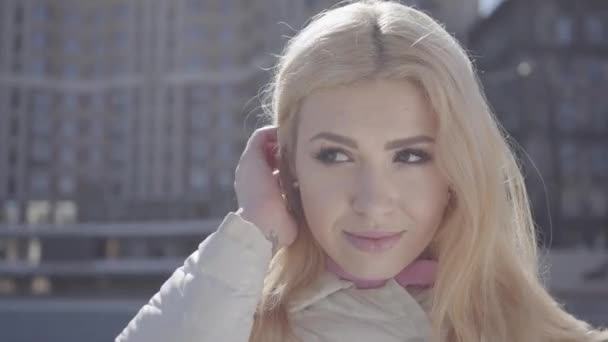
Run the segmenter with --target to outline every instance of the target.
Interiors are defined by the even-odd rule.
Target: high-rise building
[[[256,122],[258,100],[253,98],[270,75],[267,71],[285,41],[284,36],[293,36],[311,15],[334,5],[337,1],[222,0],[128,1],[111,0],[89,1],[67,0],[3,0],[0,4],[0,216],[9,221],[70,221],[137,220],[220,215],[235,204],[232,187],[234,168],[248,134]],[[420,7],[437,13],[441,21],[453,16],[460,20],[468,16],[451,14],[455,7],[451,1],[418,1]]]
[[[26,1],[8,0],[0,3],[2,29],[0,35],[0,191],[4,215],[23,221],[48,220],[47,216],[58,211],[69,216],[75,212],[83,220],[142,218],[212,213],[225,208],[231,192],[233,169],[246,134],[242,123],[244,106],[261,84],[262,66],[269,66],[265,53],[273,37],[266,35],[267,7],[264,1],[207,1],[195,0],[173,1]]]
[[[481,72],[481,79],[490,102],[503,126],[523,150],[519,150],[539,233],[545,245],[556,247],[575,247],[582,245],[593,247],[602,243],[608,247],[608,104],[605,94],[608,82],[608,3],[600,0],[570,2],[537,0],[510,0],[501,4],[492,15],[485,19],[472,31],[469,48],[476,54],[476,66]]]

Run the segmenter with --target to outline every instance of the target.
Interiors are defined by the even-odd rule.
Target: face
[[[314,237],[327,254],[346,271],[359,278],[372,280],[392,278],[421,254],[431,241],[442,220],[443,213],[448,202],[448,185],[434,161],[436,129],[436,118],[426,102],[422,93],[414,84],[404,81],[373,80],[314,92],[304,100],[300,111],[295,158],[295,177],[298,181],[305,217]]]

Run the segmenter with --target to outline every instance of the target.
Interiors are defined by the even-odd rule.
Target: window
[[[592,188],[588,193],[588,203],[591,216],[601,218],[605,218],[608,213],[608,200],[606,192],[602,191],[602,189]]]
[[[227,112],[229,113],[223,113],[218,116],[218,123],[217,128],[221,131],[229,131],[233,129],[234,127],[234,121],[231,113]]]
[[[191,149],[191,158],[193,162],[205,162],[208,158],[210,154],[210,149],[208,141],[199,137],[196,137],[199,139],[193,139]]]
[[[31,192],[35,195],[48,195],[50,188],[50,178],[48,174],[42,171],[38,171],[32,173],[30,180],[30,188]]]
[[[93,110],[97,111],[101,111],[103,106],[103,100],[104,102],[103,96],[102,96],[98,94],[93,94],[91,100],[91,106]],[[98,67],[101,64],[97,64]]]
[[[51,145],[46,141],[42,141],[37,139],[32,142],[31,152],[33,160],[39,162],[45,162],[50,161],[51,157]]]
[[[127,117],[114,115],[110,117],[109,124],[109,133],[111,137],[121,141],[125,138],[129,131],[129,122]]]
[[[63,195],[70,195],[74,194],[76,186],[76,184],[73,176],[68,175],[63,175],[59,180],[58,189],[59,187],[59,192]]]
[[[11,92],[11,97],[10,101],[11,105],[11,109],[15,109],[19,108],[21,100],[20,94],[18,90],[17,89],[13,89]]]
[[[100,150],[95,148],[94,148],[90,150],[89,151],[89,159],[90,167],[96,168],[97,167],[101,165],[102,161],[102,155]]]
[[[32,132],[34,136],[42,137],[46,137],[50,136],[51,132],[51,127],[52,125],[50,117],[48,113],[40,112],[32,112]]]
[[[126,113],[129,102],[129,98],[127,94],[123,92],[113,91],[115,92],[110,93],[109,98],[109,104],[112,111],[112,112],[117,113]]]
[[[89,138],[93,140],[97,140],[102,138],[103,136],[103,128],[101,122],[98,120],[90,120],[89,123]]]
[[[36,200],[27,202],[26,223],[31,224],[48,223],[50,220],[50,213],[51,206],[49,200]]]
[[[185,30],[184,31],[186,39],[190,42],[200,42],[204,41],[205,37],[204,33],[204,29],[203,25],[196,25],[192,24],[194,25],[187,26]]]
[[[13,47],[14,51],[18,54],[21,50],[23,45],[23,41],[21,34],[16,34],[14,37],[13,43]],[[20,71],[21,67],[20,60],[16,58],[14,67],[15,71]]]
[[[4,213],[3,218],[4,216],[4,221],[9,224],[15,224],[19,223],[20,219],[20,209],[18,203],[15,201],[9,200],[4,203]]]
[[[203,111],[204,109],[202,106],[192,107],[191,118],[191,122],[192,126],[191,126],[193,130],[198,131],[204,130],[209,127],[210,123],[210,119],[207,113]]]
[[[66,165],[72,165],[76,162],[76,157],[75,152],[72,146],[65,146],[60,150],[59,155],[59,157],[61,162]]]
[[[119,76],[125,74],[127,71],[127,62],[124,60],[116,60],[109,68],[111,75],[115,76]]]
[[[190,177],[190,184],[192,188],[196,191],[207,190],[209,186],[209,175],[206,169],[200,166],[193,166]]]
[[[223,172],[219,174],[219,183],[221,187],[225,188],[230,186],[234,183],[233,182],[232,174],[227,172]]]
[[[46,5],[44,4],[34,4],[32,8],[32,16],[35,20],[39,21],[43,21],[47,19],[48,17],[48,9]]]
[[[9,176],[8,180],[7,181],[7,193],[9,197],[11,197],[16,196],[17,192],[17,183],[15,178],[13,177],[15,176]]]
[[[190,93],[190,99],[192,103],[201,104],[205,104],[209,98],[209,94],[205,86],[195,86],[190,89],[189,95]]]
[[[192,54],[187,57],[186,63],[185,61],[185,66],[188,71],[200,71],[204,69],[204,67],[203,56],[198,54]]]
[[[560,169],[562,176],[566,179],[576,179],[581,176],[580,173],[581,169],[580,167],[584,162],[581,154],[578,147],[574,142],[570,141],[565,141],[560,145],[559,152],[559,157]]]
[[[232,87],[230,86],[224,86],[219,89],[219,97],[221,101],[226,103],[235,101],[234,100],[234,92]]]
[[[556,120],[558,129],[564,132],[571,132],[577,130],[576,115],[576,107],[573,101],[569,100],[564,100],[557,103],[557,107]]]
[[[64,13],[64,15],[63,22],[66,27],[70,29],[74,29],[78,27],[81,21],[81,19],[77,13],[73,11],[72,12],[68,12]],[[75,10],[74,5],[72,8]]]
[[[316,0],[305,0],[305,4],[306,8],[311,9],[309,8],[314,8],[316,4]]]
[[[125,163],[127,159],[127,150],[122,144],[119,146],[113,146],[113,147],[110,152],[110,157],[112,162],[117,163]]]
[[[228,26],[229,27],[224,27],[221,31],[221,36],[222,43],[229,46],[230,45],[234,44],[236,36],[235,29],[234,27]]]
[[[76,202],[65,200],[67,201],[58,201],[55,206],[55,211],[54,220],[56,224],[64,224],[73,223],[77,221],[77,216],[78,212]]]
[[[589,42],[596,43],[601,43],[604,38],[604,25],[602,21],[599,17],[595,16],[591,16],[586,18],[585,23],[585,34]]]
[[[97,62],[100,63],[101,63],[101,61],[105,56],[105,46],[103,45],[103,41],[99,40],[98,40],[94,42],[96,44],[94,49],[98,59],[100,59],[101,60]]]
[[[220,11],[224,14],[229,14],[233,13],[236,9],[234,0],[222,0],[224,1],[219,1],[220,5]]]
[[[187,0],[186,7],[186,11],[191,12],[191,10],[197,11],[200,11],[198,12],[205,10],[204,0]]]
[[[37,93],[34,97],[34,108],[36,112],[41,112],[48,113],[49,109],[51,105],[51,97],[49,94],[45,93]]]
[[[67,79],[71,80],[75,80],[78,78],[79,74],[79,69],[76,64],[70,63],[64,65],[63,76]]]
[[[78,107],[78,100],[76,95],[72,94],[68,94],[64,96],[64,108],[68,111],[76,111]]]
[[[64,52],[67,54],[78,54],[80,51],[80,47],[78,41],[77,41],[74,39],[66,39],[66,41],[64,43]]]
[[[35,60],[31,60],[28,64],[28,71],[29,73],[34,75],[39,76],[43,75],[45,71],[45,64],[43,60],[39,59],[33,59]]]
[[[573,218],[580,217],[583,213],[584,196],[582,196],[580,188],[576,186],[567,186],[562,190],[561,203],[561,210],[564,217],[569,218]]]
[[[31,42],[32,46],[37,49],[45,49],[46,47],[47,40],[44,32],[36,32],[32,35]]]
[[[590,121],[591,119],[591,127],[597,132],[603,133],[608,131],[608,104],[598,104],[597,107],[592,109],[590,114],[591,116]]]
[[[597,143],[589,149],[590,161],[590,165],[592,176],[596,178],[600,181],[604,181],[608,180],[608,158],[606,158],[606,151],[608,151],[608,143],[604,142],[604,144]]]
[[[115,42],[115,45],[117,49],[121,49],[124,50],[129,48],[128,43],[127,35],[124,33],[120,34],[119,34],[114,38]]]
[[[114,20],[123,20],[127,19],[129,13],[129,9],[128,4],[124,3],[118,3],[112,7],[112,15]]]
[[[217,146],[217,158],[223,161],[231,161],[234,157],[234,150],[232,144],[228,143],[222,143]]]
[[[556,23],[555,31],[558,44],[566,45],[571,43],[573,39],[574,31],[573,33],[574,27],[574,20],[570,17],[564,15],[559,17]]]
[[[61,136],[65,138],[70,139],[76,137],[77,133],[77,126],[75,120],[71,119],[64,119],[60,127],[61,131]]]

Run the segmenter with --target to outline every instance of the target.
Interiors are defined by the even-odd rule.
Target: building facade
[[[471,35],[469,48],[476,57],[476,62],[488,97],[502,124],[517,143],[522,160],[537,223],[544,243],[555,247],[583,245],[592,247],[608,240],[608,99],[605,95],[608,84],[608,2],[596,0],[574,1],[546,0],[523,1],[511,0],[505,2],[489,17],[475,27]]]
[[[95,0],[2,0],[0,4],[0,228],[20,224],[124,221],[177,220],[206,217],[221,217],[236,206],[233,185],[234,169],[249,134],[259,124],[260,102],[256,95],[269,80],[269,72],[287,39],[301,29],[312,15],[337,4],[336,0],[285,1],[281,0]],[[75,243],[73,239],[55,236],[52,240],[0,238],[0,258],[12,262],[24,260],[33,265],[56,262],[86,261],[127,256],[141,258],[162,253],[153,250],[174,250],[170,240],[160,248],[146,238],[120,243],[111,239],[102,242],[92,239]],[[411,0],[406,2],[431,13],[448,26],[448,30],[461,37],[477,16],[477,0],[460,1],[458,6],[447,0]],[[25,288],[30,279],[32,288],[48,292],[51,285],[46,276],[22,278],[23,283],[10,283],[9,289]],[[91,287],[70,279],[56,279],[51,275],[54,291],[68,291],[75,284]],[[190,254],[191,248],[180,249],[179,253]],[[0,278],[0,293],[5,292]]]
[[[254,96],[268,80],[268,71],[287,36],[293,36],[312,14],[335,5],[338,1],[220,0],[163,0],[104,1],[3,0],[0,4],[0,210],[1,221],[17,223],[169,219],[221,215],[236,205],[232,187],[234,168],[248,135],[257,123],[260,102]],[[444,22],[454,22],[454,31],[463,32],[464,20],[470,22],[475,14],[477,1],[469,0],[463,8],[446,1],[419,0],[410,3],[436,14]]]

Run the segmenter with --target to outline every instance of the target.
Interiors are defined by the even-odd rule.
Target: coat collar
[[[297,295],[290,303],[289,308],[289,312],[298,312],[329,296],[334,293],[339,291],[351,288],[355,288],[355,284],[347,280],[341,279],[332,272],[324,271],[311,285]],[[421,307],[426,313],[430,313],[431,301],[431,289],[414,287],[409,287],[406,291]],[[387,285],[389,286],[402,287],[393,279],[389,279]]]
[[[350,281],[341,279],[331,272],[323,271],[315,281],[292,300],[289,306],[289,312],[295,312],[299,311],[309,306],[338,291],[349,288],[354,287],[354,283]]]

